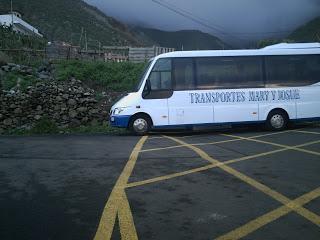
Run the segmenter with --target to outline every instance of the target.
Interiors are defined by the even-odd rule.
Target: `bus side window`
[[[196,59],[197,85],[198,89],[221,89],[244,88],[264,88],[262,69],[262,58],[253,56],[251,57],[220,57],[200,58]]]
[[[171,70],[172,69],[171,64],[171,60],[169,59],[159,59],[156,63],[152,70],[152,71],[149,77],[151,91],[166,90],[170,90],[172,89],[172,85]]]
[[[319,77],[320,75],[320,55],[288,55],[284,56],[266,56],[266,77],[267,75],[266,83],[267,87],[290,87],[305,86],[314,84],[320,81]]]
[[[194,90],[195,88],[195,82],[193,58],[176,58],[174,61],[174,71],[173,71],[175,86],[175,90]]]

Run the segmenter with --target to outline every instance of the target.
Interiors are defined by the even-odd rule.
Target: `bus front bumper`
[[[114,115],[110,117],[110,125],[113,127],[123,128],[127,128],[129,123],[129,121],[131,116],[127,115]]]

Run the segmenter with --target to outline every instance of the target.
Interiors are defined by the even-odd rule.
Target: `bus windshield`
[[[145,67],[140,77],[140,79],[138,83],[133,89],[133,92],[138,92],[142,85],[148,71],[153,61],[153,59],[151,59]]]

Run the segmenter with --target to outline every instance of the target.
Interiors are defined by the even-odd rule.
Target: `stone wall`
[[[11,91],[7,92],[2,91],[0,94],[0,100],[1,104],[0,109],[0,131],[17,128],[28,129],[32,128],[36,121],[46,118],[57,124],[59,128],[77,127],[81,125],[98,124],[108,120],[108,107],[104,104],[99,104],[94,98],[94,91],[90,89],[86,89],[81,86],[81,81],[73,80],[68,84],[62,84],[55,82],[45,83],[40,83],[33,87],[29,87],[25,93]]]
[[[4,132],[11,129],[31,129],[36,123],[42,119],[47,119],[56,124],[58,128],[64,129],[66,128],[101,124],[108,121],[108,114],[110,106],[114,100],[118,97],[119,93],[103,93],[98,102],[95,98],[96,94],[94,90],[83,86],[81,81],[74,79],[63,82],[53,80],[49,73],[42,71],[37,73],[40,80],[35,86],[31,86],[22,92],[18,89],[13,89],[8,91],[0,90],[0,133]],[[23,71],[27,69],[23,67],[17,67]],[[32,70],[27,70],[30,74]],[[5,66],[5,70],[9,70]]]

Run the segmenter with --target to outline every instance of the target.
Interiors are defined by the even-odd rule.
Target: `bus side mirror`
[[[151,87],[149,79],[146,81],[146,82],[142,95],[144,97],[145,97],[149,95],[151,91]]]

